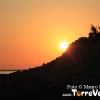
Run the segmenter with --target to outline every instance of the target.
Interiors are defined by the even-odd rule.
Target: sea
[[[1,70],[0,73],[1,74],[9,74],[15,72],[17,71],[12,71],[6,70],[8,71],[4,70],[5,71]]]

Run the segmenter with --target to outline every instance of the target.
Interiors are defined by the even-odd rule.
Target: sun
[[[59,46],[61,50],[65,51],[68,47],[70,45],[65,41],[61,41],[63,42],[60,42]]]

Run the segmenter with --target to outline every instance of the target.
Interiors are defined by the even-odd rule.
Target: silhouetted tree
[[[98,33],[97,32],[97,28],[95,26],[91,25],[91,29],[94,34]]]
[[[92,25],[91,26],[91,32],[89,34],[89,39],[94,40],[99,40],[100,42],[100,27],[98,27],[100,26],[96,27]]]

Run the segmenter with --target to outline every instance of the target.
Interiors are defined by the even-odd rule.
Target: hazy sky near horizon
[[[50,61],[61,55],[63,51],[59,50],[59,45],[60,41],[65,41],[69,43],[73,42],[75,40],[79,37],[83,36],[87,36],[89,31],[90,31],[90,25],[92,24],[96,25],[100,25],[99,21],[100,19],[100,0],[0,0],[0,69],[17,69],[21,68],[21,69],[25,68],[34,67]]]

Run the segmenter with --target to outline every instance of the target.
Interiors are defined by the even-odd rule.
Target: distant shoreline
[[[19,71],[23,71],[25,69],[21,70],[15,70],[11,69],[13,70],[0,70],[0,75],[2,75],[7,74],[5,75],[9,74]]]
[[[9,70],[1,70],[0,73],[0,75],[13,73],[16,72],[18,71],[13,70],[15,71]]]
[[[1,71],[22,71],[27,69],[16,69],[6,70],[2,69],[4,70],[0,70]]]

